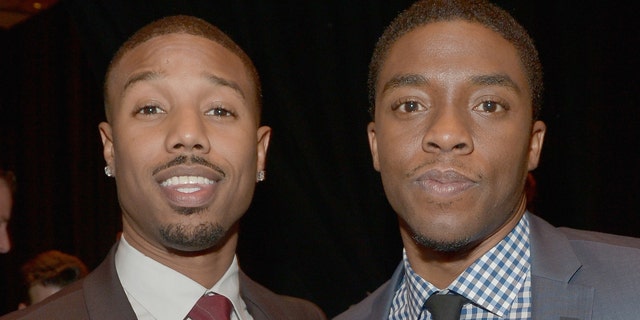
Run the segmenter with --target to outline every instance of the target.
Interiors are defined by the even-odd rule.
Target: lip
[[[172,206],[181,207],[202,207],[211,202],[215,195],[218,185],[224,178],[224,173],[199,165],[194,166],[176,166],[165,169],[155,175],[155,179],[166,198]]]
[[[420,175],[415,181],[415,183],[428,193],[436,197],[449,198],[458,196],[464,192],[478,185],[478,182],[457,171],[452,169],[443,170],[435,169],[431,169]]]

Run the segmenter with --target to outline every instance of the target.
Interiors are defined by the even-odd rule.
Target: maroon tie
[[[229,320],[232,307],[231,301],[224,296],[213,293],[207,293],[202,296],[188,314],[185,319],[198,320]]]

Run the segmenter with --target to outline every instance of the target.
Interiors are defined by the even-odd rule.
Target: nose
[[[204,117],[196,108],[192,109],[188,108],[176,108],[170,113],[168,121],[169,125],[166,141],[166,147],[169,152],[185,152],[208,153],[211,146],[207,134],[207,129]]]
[[[5,223],[0,226],[0,253],[5,253],[9,252],[11,248],[11,244],[7,228],[7,224]]]
[[[464,111],[458,109],[452,106],[447,106],[433,113],[426,130],[422,143],[424,151],[432,153],[442,153],[467,154],[473,152],[473,140],[470,125],[470,120],[465,116]]]

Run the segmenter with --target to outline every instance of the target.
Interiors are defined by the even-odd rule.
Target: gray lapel
[[[386,283],[384,287],[380,289],[383,292],[376,299],[373,303],[371,310],[371,315],[378,319],[384,320],[388,319],[388,317],[396,290],[397,290],[404,276],[404,266],[402,260],[394,272],[390,280]]]
[[[588,320],[592,319],[594,288],[568,284],[545,278],[534,276],[532,280],[532,304],[533,308],[532,313],[533,319],[543,319]]]
[[[566,237],[554,227],[536,216],[529,214],[531,239],[532,289],[532,315],[534,319],[573,319],[590,320],[592,316],[594,293],[594,288],[570,283],[572,278],[582,266]]]

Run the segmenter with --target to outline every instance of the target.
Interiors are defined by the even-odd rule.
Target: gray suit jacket
[[[102,263],[84,279],[74,283],[42,302],[25,309],[11,313],[1,318],[1,320],[18,319],[52,319],[68,320],[95,319],[132,320],[137,318],[127,298],[116,272],[115,259],[116,244]],[[255,320],[273,320],[288,319],[292,320],[305,319],[326,319],[324,313],[314,304],[305,300],[275,294],[252,280],[242,272],[240,272],[240,292],[249,312]]]
[[[579,319],[583,320],[596,319],[640,319],[640,239],[565,228],[556,228],[534,215],[527,213],[530,221],[532,272],[532,315],[534,319],[559,319],[568,320]],[[334,318],[336,320],[365,320],[387,319],[393,296],[402,279],[403,269],[401,263],[389,281],[385,283],[361,302]]]

